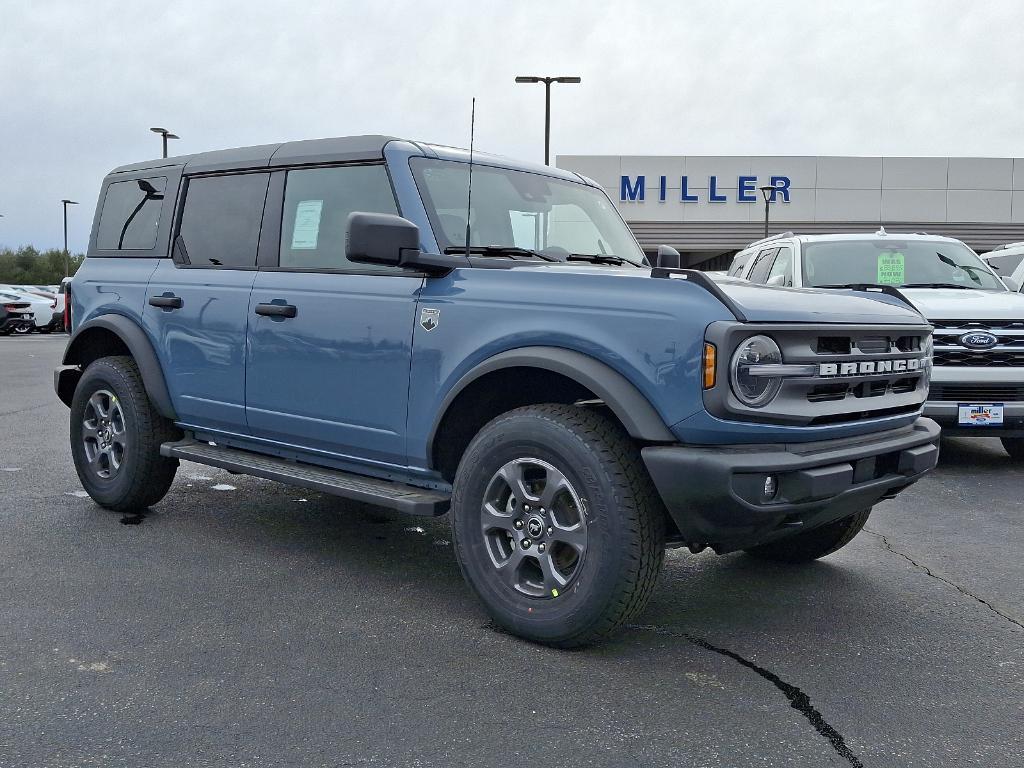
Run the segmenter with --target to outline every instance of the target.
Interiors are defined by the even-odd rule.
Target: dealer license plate
[[[981,404],[975,403],[958,403],[958,423],[962,426],[997,426],[1003,424],[1003,403],[995,403]]]

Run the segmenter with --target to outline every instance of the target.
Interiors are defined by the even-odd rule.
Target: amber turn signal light
[[[715,345],[706,342],[704,346],[703,365],[703,385],[704,389],[709,389],[714,387],[716,382],[716,370],[717,366],[716,349]]]

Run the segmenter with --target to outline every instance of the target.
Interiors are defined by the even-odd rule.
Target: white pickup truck
[[[1024,297],[1015,281],[1000,277],[962,241],[938,236],[879,232],[872,234],[797,235],[787,233],[753,243],[735,256],[729,274],[755,283],[795,287],[883,291],[894,288],[934,325],[934,355],[930,390],[923,414],[941,423],[945,435],[998,437],[1012,458],[1024,461]]]

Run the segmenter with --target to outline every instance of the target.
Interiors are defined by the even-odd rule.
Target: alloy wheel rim
[[[558,597],[580,573],[586,554],[588,537],[584,503],[565,474],[549,463],[535,458],[519,458],[508,462],[495,472],[488,484],[481,507],[481,533],[492,564],[504,585],[525,596],[550,599]]]
[[[117,396],[108,390],[102,388],[92,394],[86,404],[82,422],[82,437],[88,466],[100,478],[108,480],[116,476],[123,465],[127,442],[127,438],[124,414]]]

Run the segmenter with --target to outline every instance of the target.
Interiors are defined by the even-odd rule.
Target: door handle
[[[166,294],[159,296],[153,296],[149,298],[149,304],[152,306],[170,310],[171,309],[177,309],[183,307],[183,301],[181,297]]]
[[[261,303],[256,305],[255,312],[257,315],[281,318],[296,318],[297,310],[296,306],[287,304]]]

